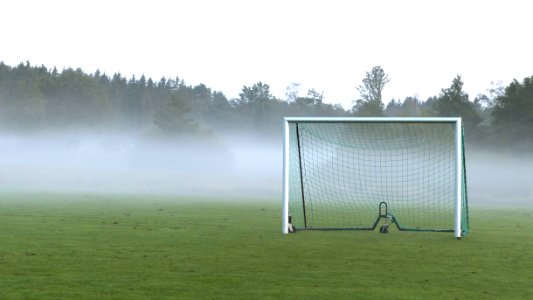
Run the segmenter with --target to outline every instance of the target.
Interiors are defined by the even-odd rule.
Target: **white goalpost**
[[[401,231],[453,232],[455,237],[459,239],[468,232],[469,226],[463,132],[461,118],[304,118],[290,117],[284,119],[282,230],[285,234],[295,228],[299,230],[373,230],[384,219],[394,225]]]

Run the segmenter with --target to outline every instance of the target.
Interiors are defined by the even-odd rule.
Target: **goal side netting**
[[[299,229],[317,230],[350,229],[370,230],[375,228],[380,216],[390,218],[400,230],[456,232],[456,237],[466,234],[469,229],[466,184],[466,172],[464,156],[463,135],[460,119],[456,118],[393,118],[344,118],[337,122],[334,118],[300,119],[287,118],[285,135],[284,224],[284,233],[289,221],[285,219],[290,215],[292,225]],[[382,202],[386,207],[386,216],[383,211]]]

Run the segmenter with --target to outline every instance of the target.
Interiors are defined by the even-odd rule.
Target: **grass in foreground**
[[[301,232],[285,236],[280,234],[280,210],[277,202],[239,202],[193,198],[163,197],[72,195],[3,195],[0,200],[0,299],[489,299],[533,299],[533,210],[521,209],[471,207],[471,234],[459,242],[450,233],[417,233],[393,231],[386,235],[376,232]]]

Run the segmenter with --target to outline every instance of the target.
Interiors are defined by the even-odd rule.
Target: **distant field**
[[[0,194],[0,299],[533,299],[533,209],[471,206],[471,234],[458,242],[448,233],[418,233],[393,231],[386,235],[376,232],[304,232],[283,236],[280,232],[280,206],[278,201],[258,201],[146,196],[107,196],[71,194]]]

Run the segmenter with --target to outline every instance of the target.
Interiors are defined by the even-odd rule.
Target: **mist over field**
[[[466,149],[467,171],[467,178],[469,198],[469,203],[474,204],[490,204],[529,205],[533,205],[533,153],[509,151],[501,152],[489,149]]]
[[[92,134],[58,134],[25,135],[7,134],[0,135],[0,190],[11,191],[93,192],[102,193],[169,194],[214,196],[230,198],[266,198],[274,200],[280,199],[282,186],[282,138],[264,138],[259,136],[219,134],[212,138],[197,140],[153,140],[138,134]],[[472,148],[467,150],[467,177],[470,204],[494,204],[533,205],[533,155],[508,152],[500,153],[494,150]]]
[[[132,134],[64,134],[24,135],[2,134],[0,138],[0,166],[0,190],[69,191],[92,192],[202,195],[236,197],[279,197],[281,193],[282,155],[282,148],[273,142],[261,144],[257,138],[240,136],[217,137],[205,140],[155,140]]]

